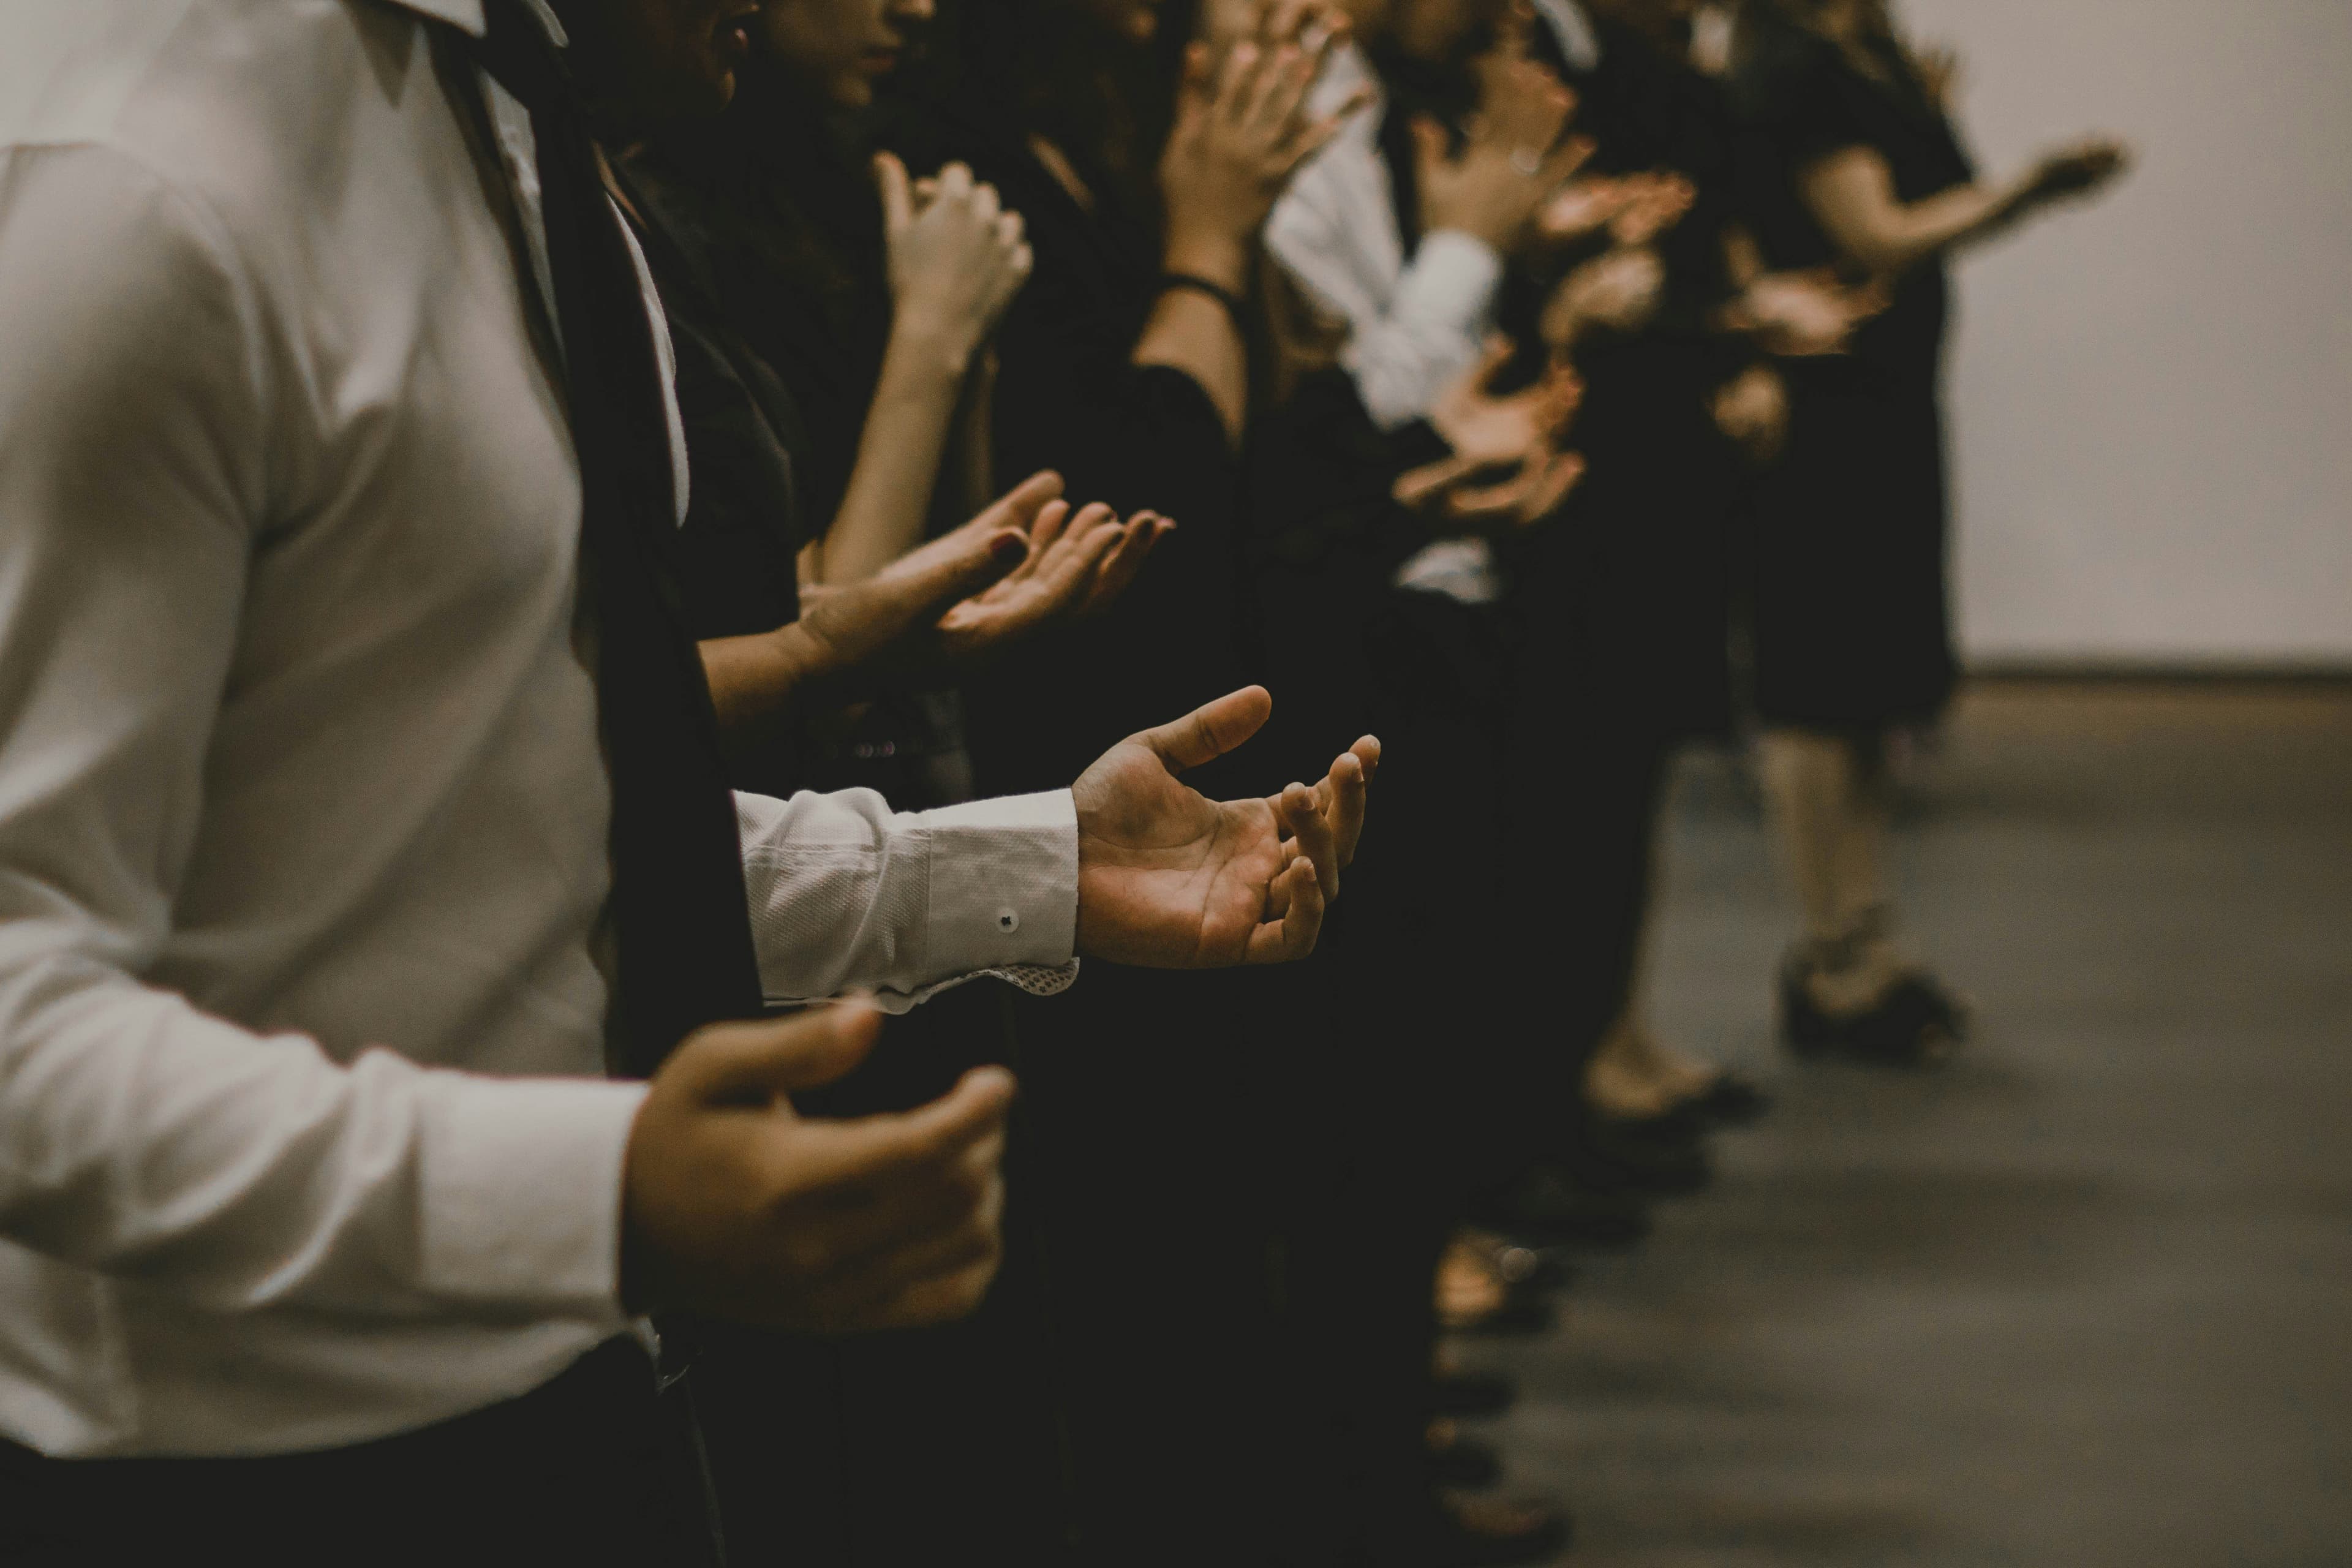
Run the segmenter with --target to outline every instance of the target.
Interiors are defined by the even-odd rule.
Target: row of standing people
[[[1098,742],[1254,679],[1278,696],[1257,760],[1312,777],[1314,736],[1336,724],[1383,733],[1382,826],[1317,966],[1192,983],[1107,964],[1053,1001],[967,990],[931,1004],[832,1100],[851,1110],[928,1100],[978,1059],[1019,1067],[1007,1270],[972,1323],[882,1342],[795,1340],[711,1327],[698,1381],[737,1560],[900,1562],[958,1552],[1014,1561],[1456,1563],[1519,1560],[1558,1544],[1558,1515],[1449,1497],[1430,1440],[1438,1329],[1524,1309],[1525,1247],[1633,1240],[1651,1198],[1704,1179],[1703,1131],[1763,1108],[1751,1085],[1660,1044],[1643,1009],[1643,951],[1661,801],[1675,748],[1751,713],[1807,921],[1781,988],[1791,1038],[1899,1062],[1932,1058],[1962,1031],[1961,1007],[1893,943],[1877,871],[1885,737],[1934,718],[1952,692],[1937,374],[1949,248],[2111,173],[2113,149],[2088,144],[2003,185],[1979,182],[1945,113],[1944,82],[1870,5],[1752,0],[1742,15],[1670,0],[1353,0],[1344,5],[1022,0],[772,0],[730,114],[631,148],[615,171],[670,311],[694,477],[686,593],[699,635],[718,639],[778,625],[992,500],[1034,513],[1062,493],[1146,516],[1147,566],[1110,612],[1041,637],[947,690],[902,691],[740,764],[746,788],[874,785],[902,807],[1044,787],[1074,775]]]

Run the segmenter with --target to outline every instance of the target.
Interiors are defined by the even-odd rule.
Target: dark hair
[[[634,152],[626,164],[731,327],[792,388],[812,440],[808,452],[796,453],[810,515],[828,518],[846,486],[856,441],[888,335],[891,306],[880,200],[860,129],[796,76],[772,62],[754,61],[739,71],[739,93],[725,116],[715,123],[681,124]]]
[[[1825,39],[1819,19],[1829,0],[1746,0],[1738,10],[1733,37],[1732,68],[1736,76],[1744,73],[1792,31]],[[1916,71],[1885,0],[1864,0],[1864,47],[1885,68],[1910,76]]]
[[[907,77],[906,92],[913,100],[949,110],[959,121],[985,122],[1003,139],[1018,142],[1036,135],[1052,142],[1076,164],[1089,184],[1108,183],[1130,201],[1149,195],[1159,153],[1172,121],[1175,83],[1199,8],[1198,0],[1173,0],[1162,7],[1154,39],[1141,46],[1118,26],[1105,6],[1084,0],[949,0],[935,31],[935,46]],[[1157,199],[1140,203],[1143,211],[1156,211]]]

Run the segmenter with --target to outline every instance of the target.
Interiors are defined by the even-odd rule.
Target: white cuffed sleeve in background
[[[250,1032],[141,980],[171,931],[176,892],[204,825],[208,744],[239,637],[247,570],[286,437],[266,327],[241,260],[207,214],[123,153],[68,143],[0,152],[0,1241],[217,1313],[285,1308],[369,1319],[555,1317],[616,1326],[618,1180],[639,1088],[588,1080],[500,1079],[427,1068],[382,1049],[341,1064],[304,1036]]]
[[[772,1002],[809,1001],[868,988],[886,1010],[903,1011],[946,984],[983,973],[1012,973],[1026,989],[1052,989],[1028,976],[1034,971],[1073,971],[1078,868],[1075,805],[1067,790],[986,801],[923,813],[894,813],[874,791],[854,790],[834,795],[802,794],[788,801],[742,793],[736,796],[751,909],[765,991]]]
[[[1380,110],[1367,107],[1307,163],[1276,205],[1265,232],[1269,251],[1311,301],[1346,323],[1348,341],[1340,354],[1367,411],[1379,427],[1391,431],[1427,416],[1440,393],[1476,364],[1492,325],[1495,300],[1505,269],[1493,247],[1464,231],[1442,229],[1424,234],[1409,262],[1405,258],[1388,174],[1373,138]],[[1318,89],[1318,100],[1339,97],[1361,73],[1352,67]]]

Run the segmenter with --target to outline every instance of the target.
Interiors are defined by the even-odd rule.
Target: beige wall
[[[2063,213],[1974,254],[1963,263],[1952,386],[1960,524],[1956,566],[1965,646],[1980,661],[2352,664],[2352,0],[1904,0],[1914,35],[1957,47],[1966,65],[1961,111],[1972,145],[1989,172],[2015,169],[2041,144],[2095,127],[2127,136],[2142,155],[2136,176],[2097,208]]]

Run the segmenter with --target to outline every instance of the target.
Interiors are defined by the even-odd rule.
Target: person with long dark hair
[[[1948,112],[1948,68],[1907,47],[1881,0],[1747,0],[1736,33],[1732,96],[1740,131],[1747,217],[1769,267],[1791,270],[1827,267],[1885,283],[1891,306],[1859,330],[1849,354],[1784,364],[1792,404],[1786,448],[1759,489],[1753,601],[1754,704],[1763,725],[1762,772],[1774,821],[1804,911],[1805,937],[1781,975],[1781,1026],[1791,1046],[1912,1065],[1943,1056],[1966,1030],[1963,1006],[1895,944],[1884,873],[1890,736],[1938,719],[1957,685],[1946,576],[1948,500],[1939,378],[1949,302],[1948,256],[2063,200],[2092,194],[2121,172],[2126,155],[2113,141],[2086,140],[2001,181],[1980,178]]]

